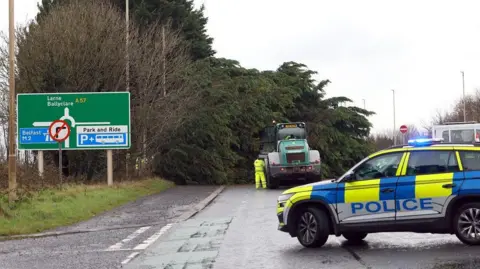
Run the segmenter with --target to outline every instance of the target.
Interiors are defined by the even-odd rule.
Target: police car
[[[362,241],[368,233],[387,232],[408,232],[454,234],[466,245],[480,245],[480,144],[462,144],[442,143],[443,139],[417,139],[408,141],[407,145],[396,146],[375,153],[362,160],[338,179],[322,181],[292,188],[285,191],[278,198],[277,205],[278,229],[297,238],[304,247],[319,247],[324,245],[330,235],[342,236],[351,241]]]

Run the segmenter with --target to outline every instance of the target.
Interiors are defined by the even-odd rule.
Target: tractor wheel
[[[279,187],[278,180],[279,179],[276,179],[270,176],[270,174],[267,174],[266,177],[267,188],[270,189],[277,189]]]

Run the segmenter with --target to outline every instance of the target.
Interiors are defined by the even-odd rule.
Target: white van
[[[438,125],[432,125],[432,138],[443,138],[444,142],[457,143],[467,143],[480,142],[480,123],[474,122],[454,122]]]

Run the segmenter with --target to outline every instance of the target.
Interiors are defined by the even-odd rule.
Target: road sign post
[[[131,143],[130,92],[76,92],[72,93],[52,93],[30,94],[17,94],[17,137],[19,150],[35,150],[39,151],[58,150],[107,150],[107,164],[112,163],[112,153],[108,150],[119,149],[130,149]],[[57,119],[66,122],[70,132],[60,143],[50,135],[49,128]],[[39,162],[39,173],[42,169]],[[43,157],[43,153],[39,157]]]
[[[58,144],[59,150],[59,156],[58,161],[59,159],[59,178],[60,186],[61,186],[63,182],[62,177],[63,179],[63,168],[62,147],[62,143],[59,142]]]
[[[405,125],[401,125],[400,127],[400,131],[403,135],[403,138],[404,144],[407,144],[406,138],[406,134],[408,130],[408,127]]]
[[[39,176],[43,178],[44,166],[44,160],[43,151],[38,151],[37,158],[39,174]]]
[[[112,150],[107,150],[107,183],[109,186],[113,185],[113,156],[112,158],[113,153]]]
[[[49,136],[55,141],[58,142],[59,156],[59,177],[60,187],[63,182],[62,177],[63,177],[62,148],[62,142],[64,142],[70,135],[71,130],[67,122],[63,120],[54,120],[50,125],[48,129]]]

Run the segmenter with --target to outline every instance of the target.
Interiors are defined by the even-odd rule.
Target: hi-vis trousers
[[[256,189],[259,189],[260,187],[260,181],[262,184],[262,186],[265,190],[266,186],[266,181],[265,176],[263,172],[255,172],[255,177]]]

